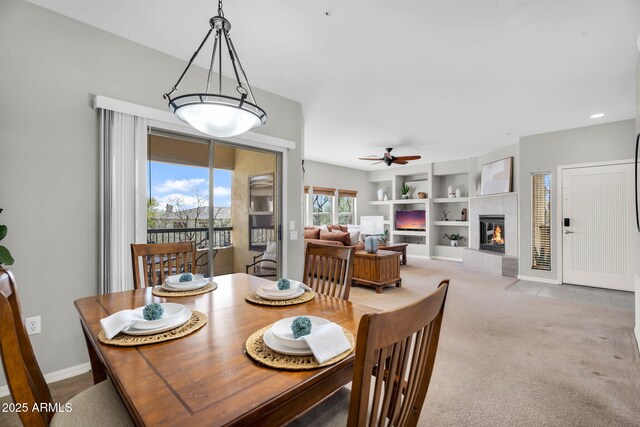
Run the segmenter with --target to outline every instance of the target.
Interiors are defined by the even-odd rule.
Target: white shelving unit
[[[421,173],[409,175],[393,175],[391,179],[384,179],[373,182],[379,187],[387,190],[387,196],[391,200],[383,201],[370,201],[369,204],[380,208],[387,219],[383,222],[389,231],[389,238],[391,243],[407,243],[407,253],[411,256],[429,257],[429,251],[430,247],[428,235],[428,221],[426,231],[398,230],[395,229],[395,214],[397,210],[425,210],[427,221],[429,217],[430,204],[428,199],[413,198],[409,199],[402,199],[400,189],[404,183],[408,183],[414,187],[413,195],[421,191],[428,192],[430,189],[427,177],[429,172],[427,165],[424,165],[425,170]]]
[[[462,209],[467,209],[467,218],[469,218],[469,193],[470,183],[468,162],[448,163],[446,170],[439,170],[436,163],[434,169],[432,191],[432,210],[430,231],[431,230],[431,258],[461,261],[464,248],[468,246],[469,232],[469,221],[461,221]],[[460,234],[466,238],[458,242],[458,247],[451,246],[449,240],[444,238],[444,234]],[[463,197],[448,197],[449,185],[453,191],[459,188]],[[444,216],[443,211],[448,212],[446,221]]]
[[[467,218],[469,218],[469,188],[476,188],[471,182],[469,161],[464,160],[416,165],[412,167],[394,168],[390,171],[372,174],[371,182],[379,188],[386,189],[388,201],[370,201],[370,206],[376,206],[386,216],[385,225],[389,231],[391,243],[408,243],[407,253],[411,256],[416,256],[461,261],[464,248],[468,245],[470,222],[461,220],[461,210],[467,208]],[[395,215],[397,210],[426,210],[427,231],[395,230]],[[413,187],[413,195],[423,192],[427,193],[429,198],[423,199],[418,198],[402,199],[400,190],[404,182]],[[459,246],[453,248],[443,234],[462,234],[466,238],[458,242]],[[449,185],[454,192],[456,188],[460,189],[462,197],[454,198],[447,197]],[[443,221],[442,210],[449,212],[447,221]]]

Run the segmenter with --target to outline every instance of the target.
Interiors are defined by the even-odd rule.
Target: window
[[[317,188],[313,188],[312,205],[312,209],[313,225],[327,225],[332,224],[333,214],[333,205],[335,190],[331,189]]]
[[[549,172],[532,174],[532,269],[551,271],[551,208],[550,203],[551,175]]]
[[[355,205],[357,193],[358,192],[346,190],[338,190],[338,224],[346,225],[347,224],[355,224]]]

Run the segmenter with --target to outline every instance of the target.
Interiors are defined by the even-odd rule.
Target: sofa
[[[304,231],[305,253],[307,243],[312,242],[326,245],[339,246],[352,246],[359,250],[364,249],[364,243],[360,242],[360,235],[359,230],[356,230],[357,227],[344,225],[329,225],[321,227],[305,227]]]

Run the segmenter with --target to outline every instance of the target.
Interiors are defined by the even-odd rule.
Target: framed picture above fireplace
[[[510,157],[482,165],[481,172],[481,188],[480,195],[486,195],[502,193],[507,193],[512,191],[513,161],[513,157]]]

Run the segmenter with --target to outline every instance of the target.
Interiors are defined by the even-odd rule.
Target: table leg
[[[407,247],[403,248],[401,262],[402,265],[406,265],[407,263],[407,257],[406,248]]]
[[[102,363],[98,357],[96,352],[88,336],[87,337],[87,332],[84,326],[81,321],[81,326],[87,347],[94,383],[97,384],[107,379],[107,374]]]
[[[402,285],[402,279],[401,279],[397,282],[396,283],[396,287],[401,287]]]

